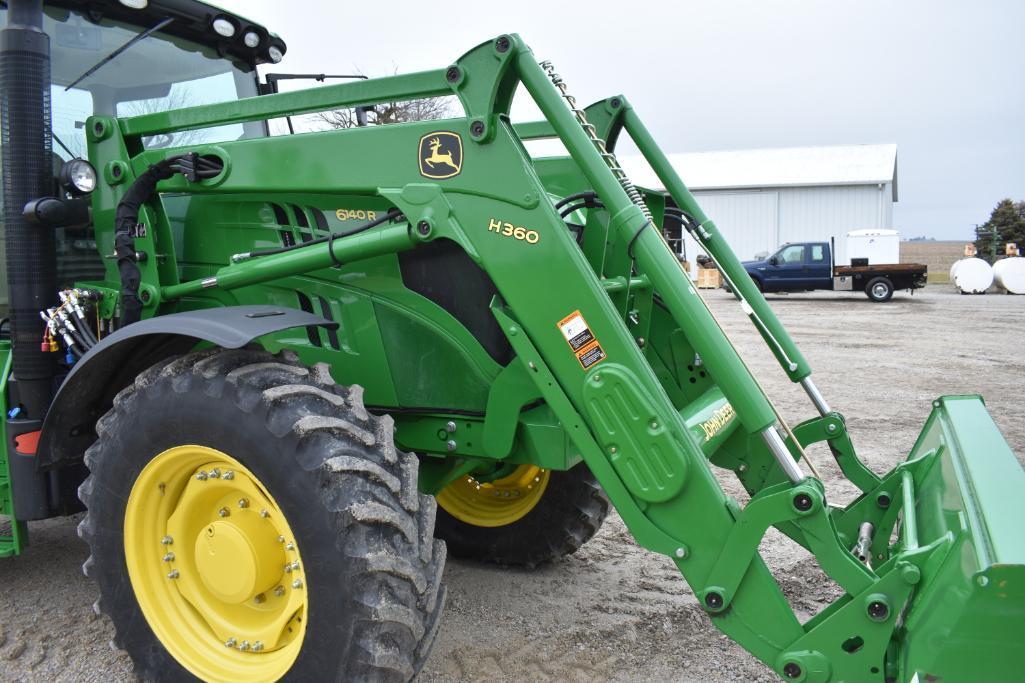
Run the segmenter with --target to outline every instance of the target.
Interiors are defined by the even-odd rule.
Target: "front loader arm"
[[[786,679],[808,681],[881,681],[897,672],[897,658],[886,651],[927,560],[951,543],[939,534],[926,543],[874,549],[880,557],[874,571],[847,550],[857,524],[869,517],[887,540],[896,516],[884,512],[883,495],[896,499],[893,476],[877,481],[860,469],[858,485],[868,491],[847,512],[828,507],[822,482],[805,476],[800,466],[801,444],[778,429],[775,410],[681,268],[631,186],[614,172],[611,161],[518,36],[505,35],[479,46],[445,69],[124,119],[90,118],[90,154],[109,175],[116,167],[125,179],[109,183],[93,202],[97,216],[111,212],[125,182],[168,154],[166,150],[142,151],[142,136],[379,102],[455,94],[461,101],[466,117],[200,146],[193,151],[221,158],[225,172],[210,181],[167,180],[159,190],[194,194],[357,193],[385,200],[402,214],[375,229],[280,253],[240,256],[198,278],[143,270],[144,317],[192,297],[248,287],[447,240],[458,244],[489,276],[499,291],[490,308],[529,378],[563,426],[577,458],[586,462],[641,545],[672,558],[717,626]],[[810,368],[712,223],[705,216],[624,97],[604,101],[602,134],[626,130],[652,165],[700,243],[713,255],[789,377],[807,390],[826,422],[801,428],[803,439],[834,441],[848,462],[854,457],[838,414],[832,413],[809,379]],[[757,550],[767,527],[776,526],[810,549],[846,595],[806,624],[801,624]],[[569,150],[576,186],[593,189],[598,207],[589,215],[582,249],[554,205],[521,139],[555,134]],[[545,116],[546,123],[513,128],[507,117],[514,90],[521,83]],[[143,217],[158,226],[136,240],[136,250],[173,253],[159,203],[150,203]],[[734,470],[754,496],[745,509],[725,494],[709,467],[710,460]],[[913,490],[942,450],[932,449],[898,477],[904,490]],[[643,338],[655,318],[666,331],[655,350]],[[423,150],[441,135],[451,142],[447,153]]]

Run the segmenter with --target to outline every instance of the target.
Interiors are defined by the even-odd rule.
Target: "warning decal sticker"
[[[586,369],[606,358],[605,353],[599,343],[595,343],[587,347],[577,354],[577,358],[583,368]]]
[[[586,369],[606,358],[606,354],[598,342],[578,309],[559,322],[558,327],[583,368]]]

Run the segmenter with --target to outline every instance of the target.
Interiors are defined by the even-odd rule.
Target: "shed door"
[[[756,254],[773,254],[779,245],[779,237],[777,217],[778,192],[772,191],[768,192],[750,191],[695,193],[695,197],[705,213],[717,226],[739,258],[743,260],[752,260]]]

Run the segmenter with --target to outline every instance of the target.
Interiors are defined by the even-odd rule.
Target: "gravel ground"
[[[571,558],[534,571],[514,571],[450,561],[445,575],[450,590],[447,613],[422,682],[479,680],[586,681],[594,680],[775,681],[770,671],[712,627],[670,560],[636,548],[620,519],[612,514],[598,536]],[[905,458],[929,412],[931,399],[945,393],[980,393],[1019,459],[1025,454],[1025,422],[1021,417],[1025,371],[1019,359],[1025,331],[1025,296],[958,296],[944,286],[934,286],[913,297],[899,293],[889,305],[872,304],[864,296],[822,293],[769,297],[772,304],[816,370],[815,380],[833,407],[843,412],[861,456],[880,474]],[[7,681],[131,681],[128,658],[109,649],[111,626],[93,615],[94,586],[79,571],[87,552],[75,535],[76,517],[31,524],[31,545],[23,556],[0,563],[0,678]],[[812,416],[812,409],[801,391],[787,382],[749,324],[724,292],[705,292],[722,323],[783,413],[794,423]],[[762,545],[762,553],[798,612],[807,616],[822,608],[835,591],[807,553],[773,533]],[[849,500],[853,490],[838,480],[836,469],[821,451],[812,451],[834,502]],[[739,486],[727,481],[727,491],[743,499]]]

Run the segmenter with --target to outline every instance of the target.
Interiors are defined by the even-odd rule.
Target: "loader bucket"
[[[926,456],[933,461],[903,479],[901,492],[895,496],[903,507],[897,553],[936,547],[923,567],[922,578],[910,602],[900,631],[900,683],[934,681],[944,682],[1021,680],[1025,667],[1025,473],[978,396],[954,396],[938,399],[906,465]]]

